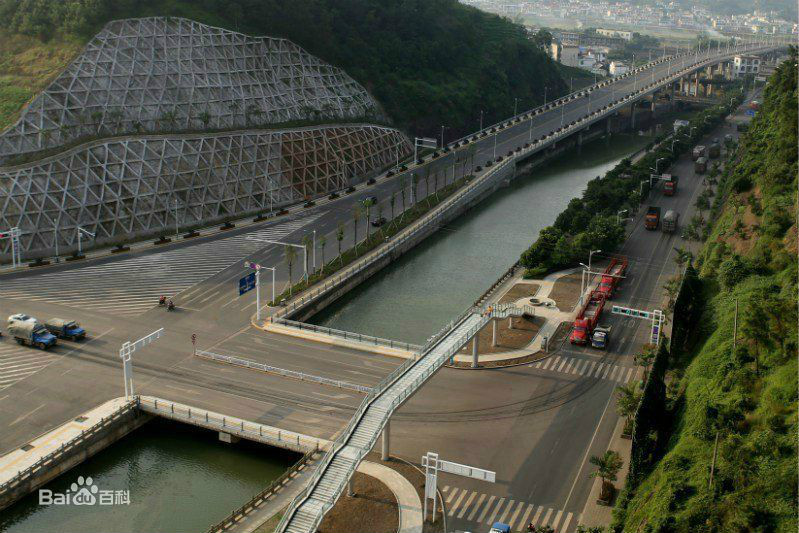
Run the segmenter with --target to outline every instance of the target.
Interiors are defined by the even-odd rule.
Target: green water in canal
[[[509,187],[500,189],[471,210],[449,223],[414,249],[310,320],[313,323],[338,329],[420,344],[463,311],[518,259],[519,255],[536,239],[541,229],[552,224],[571,199],[581,195],[588,181],[612,169],[619,161],[643,148],[652,138],[617,134],[609,140],[599,139],[585,145],[580,152],[571,149],[512,181]]]
[[[38,496],[34,493],[0,513],[0,531],[11,533],[33,533],[56,532],[60,533],[129,532],[201,532],[224,518],[235,508],[243,504],[281,474],[299,458],[296,454],[244,441],[234,445],[219,442],[218,433],[155,419],[100,453],[74,468],[44,487],[56,493],[64,493],[80,476],[91,477],[99,491],[129,491],[130,504],[108,505],[39,505]]]

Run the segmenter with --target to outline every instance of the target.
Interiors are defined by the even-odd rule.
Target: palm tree
[[[400,189],[402,204],[402,210],[403,216],[406,209],[405,192],[405,191],[408,186],[408,181],[407,177],[403,177],[401,183],[401,189]]]
[[[366,225],[367,233],[367,241],[370,235],[370,220],[371,222],[370,214],[370,210],[372,206],[373,206],[375,202],[372,198],[368,198],[363,201],[363,205],[366,210],[366,219],[367,227]]]
[[[342,243],[344,236],[344,225],[339,223],[336,233],[336,238],[338,246],[338,255],[340,259],[341,266],[343,266],[343,258],[341,249]]]
[[[644,381],[646,381],[648,374],[650,366],[654,360],[657,352],[657,346],[652,344],[645,344],[642,352],[634,356],[634,361],[636,365],[642,366],[645,368],[644,377]]]
[[[617,408],[619,415],[626,419],[625,423],[624,434],[629,434],[629,430],[634,416],[642,399],[643,393],[639,386],[639,382],[632,381],[627,384],[619,386],[616,391],[617,399]]]
[[[362,209],[360,204],[356,204],[353,208],[353,217],[354,225],[353,232],[354,234],[353,239],[355,252],[357,257],[358,252],[357,245],[358,245],[357,232],[357,226],[362,214]]]
[[[608,450],[601,456],[592,456],[589,462],[598,468],[590,474],[590,478],[600,478],[602,481],[602,489],[600,495],[600,499],[609,502],[613,487],[612,482],[616,481],[618,473],[622,466],[623,462],[618,452],[612,450]]]
[[[296,258],[297,253],[295,248],[289,245],[285,245],[285,259],[288,267],[289,279],[289,294],[291,297],[293,283],[292,278],[292,270],[293,264]]]
[[[325,263],[325,248],[327,240],[327,239],[326,235],[324,235],[320,237],[319,242],[321,257],[322,272],[324,275]]]

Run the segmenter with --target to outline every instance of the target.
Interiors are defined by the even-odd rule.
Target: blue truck
[[[49,332],[43,325],[31,317],[30,319],[9,321],[8,332],[20,345],[29,345],[44,350],[56,345],[57,341],[56,337]]]
[[[44,325],[47,330],[54,335],[59,338],[78,340],[85,338],[86,334],[85,330],[76,322],[59,318],[53,318],[44,322]]]

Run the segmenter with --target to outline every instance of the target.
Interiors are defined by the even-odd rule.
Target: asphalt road
[[[136,391],[328,439],[342,427],[362,398],[360,394],[205,361],[192,356],[191,334],[197,334],[197,348],[250,358],[278,366],[368,385],[386,375],[399,361],[355,351],[255,334],[248,324],[254,309],[254,294],[237,297],[237,280],[244,272],[242,260],[255,260],[266,266],[279,265],[278,286],[288,278],[283,246],[266,244],[256,239],[299,241],[303,235],[333,233],[339,225],[352,219],[353,204],[374,193],[385,202],[403,181],[394,177],[330,203],[273,221],[169,246],[100,260],[13,273],[0,277],[0,317],[23,311],[43,319],[55,316],[79,320],[90,333],[83,343],[62,342],[49,353],[18,346],[5,335],[0,341],[0,451],[4,453],[63,422],[123,392],[119,347],[164,326],[165,336],[133,355]],[[497,470],[499,482],[489,489],[525,501],[547,503],[551,509],[581,509],[588,490],[585,458],[605,446],[616,419],[610,395],[617,381],[531,367],[520,367],[499,371],[442,371],[396,415],[394,451],[415,462],[428,450],[439,451],[445,458]],[[634,230],[625,251],[634,261],[618,301],[631,303],[650,302],[670,267],[669,254],[680,238]],[[599,355],[581,351],[564,354],[578,361],[610,363],[614,373],[631,366],[630,356],[645,334],[640,323],[619,323],[617,338],[624,340],[612,351]],[[498,133],[496,144],[499,154],[525,143],[532,130],[534,138],[560,126],[559,109],[526,121]],[[688,196],[697,194],[697,184],[686,178],[677,197],[658,201],[675,203],[687,221]],[[636,83],[630,78],[592,96],[592,105],[603,105]],[[490,137],[478,143],[476,162],[493,155],[494,142]],[[155,305],[159,294],[174,297],[179,309],[171,314]],[[453,166],[453,153],[430,162],[431,175]],[[568,105],[562,117],[568,122],[585,113],[579,100]],[[422,197],[427,184],[421,179],[416,195]],[[362,219],[357,234],[364,235],[365,223]],[[685,178],[690,172],[678,169],[675,173]],[[336,243],[328,241],[329,255]],[[295,281],[301,268],[293,267]]]
[[[516,517],[512,526],[521,529],[526,514],[531,521],[541,509],[537,522],[540,526],[548,513],[550,525],[560,513],[557,531],[564,527],[570,515],[569,531],[574,529],[592,487],[590,457],[606,451],[619,418],[616,412],[614,390],[631,375],[640,378],[632,358],[649,339],[650,322],[604,313],[601,322],[612,326],[613,337],[608,352],[566,344],[552,356],[558,360],[544,369],[531,364],[500,370],[474,371],[448,368],[441,371],[395,415],[391,423],[393,453],[417,464],[428,450],[439,453],[441,458],[498,472],[495,484],[440,473],[439,487],[447,487],[450,495],[448,525],[451,530],[485,531],[493,520]],[[649,310],[662,307],[664,282],[679,271],[674,258],[676,246],[697,252],[702,244],[682,239],[680,230],[672,234],[644,230],[642,220],[643,209],[629,225],[629,237],[620,252],[630,259],[629,271],[610,303]],[[682,226],[695,212],[693,205],[702,188],[702,178],[694,175],[691,155],[685,155],[670,170],[681,178],[676,196],[664,197],[659,187],[649,195],[651,204],[680,212]],[[697,144],[731,133],[738,137],[733,125],[725,124]]]

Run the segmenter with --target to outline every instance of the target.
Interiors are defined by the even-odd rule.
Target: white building
[[[733,70],[735,77],[743,76],[749,74],[755,74],[759,73],[761,60],[758,56],[750,55],[735,55],[733,65]]]
[[[618,61],[611,61],[609,68],[609,74],[612,76],[619,76],[624,74],[629,71],[629,67],[624,62]]]
[[[596,29],[596,33],[603,36],[615,38],[620,38],[629,41],[631,41],[633,37],[633,31],[607,29],[599,28]]]

